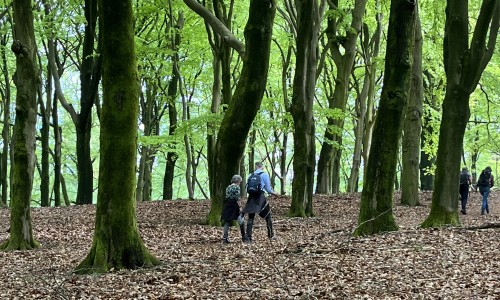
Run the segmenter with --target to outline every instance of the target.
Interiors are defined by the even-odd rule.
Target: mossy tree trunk
[[[462,149],[463,140],[466,126],[470,116],[469,97],[476,87],[483,71],[489,62],[494,51],[500,22],[500,0],[484,0],[474,29],[472,41],[469,48],[469,13],[467,1],[458,2],[449,0],[447,4],[444,46],[444,62],[447,79],[445,98],[443,104],[443,115],[440,128],[434,187],[430,214],[422,224],[424,228],[459,224],[457,193],[459,189],[459,181],[456,176],[450,176],[450,174],[459,174]]]
[[[312,200],[314,181],[314,173],[316,164],[315,129],[315,121],[313,115],[313,107],[315,91],[318,56],[318,40],[321,21],[324,10],[324,0],[319,6],[315,0],[303,0],[295,2],[297,11],[296,63],[290,111],[294,121],[294,158],[293,162],[294,178],[292,184],[292,202],[289,211],[289,216],[297,217],[313,216]]]
[[[99,0],[99,7],[102,19],[100,30],[102,38],[103,72],[102,80],[103,88],[103,103],[101,115],[99,184],[94,235],[92,246],[89,253],[76,269],[76,273],[95,273],[106,272],[113,268],[118,269],[126,268],[132,269],[160,264],[158,260],[152,256],[146,248],[139,234],[136,218],[136,204],[135,197],[137,142],[139,83],[136,60],[134,50],[134,38],[132,4],[132,0]]]
[[[403,121],[403,114],[409,99],[413,61],[414,29],[417,6],[415,2],[404,0],[392,0],[391,5],[383,87],[380,102],[378,116],[376,120],[365,179],[361,199],[359,219],[359,224],[353,235],[368,235],[386,231],[393,231],[398,229],[392,212],[394,187],[398,150],[394,145],[398,145],[401,136]]]
[[[14,153],[12,179],[12,191],[10,221],[10,238],[0,245],[0,249],[7,250],[21,250],[37,248],[39,244],[35,241],[33,234],[30,209],[35,162],[35,146],[37,103],[37,93],[39,81],[39,72],[36,57],[37,50],[36,46],[33,23],[32,0],[13,1],[14,29],[14,41],[11,48],[16,57],[16,70],[13,78],[17,89],[16,94],[16,111],[14,131]]]
[[[269,65],[272,30],[276,7],[275,0],[250,0],[249,17],[244,31],[245,45],[244,51],[237,51],[242,54],[243,68],[230,104],[226,110],[217,135],[217,139],[214,150],[213,171],[211,175],[213,184],[211,188],[211,209],[207,217],[208,224],[215,225],[220,225],[220,216],[226,187],[230,182],[232,176],[238,172],[245,147],[245,142],[254,119],[260,107],[267,80]]]
[[[419,205],[419,170],[420,148],[420,140],[422,124],[423,106],[422,64],[422,38],[419,13],[417,9],[415,33],[415,41],[413,59],[413,66],[410,98],[406,112],[403,128],[404,132],[402,140],[402,163],[401,186],[402,191],[401,198],[401,203],[410,206],[414,206]]]

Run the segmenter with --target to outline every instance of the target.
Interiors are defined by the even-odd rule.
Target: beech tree
[[[295,1],[296,8],[297,30],[296,45],[297,49],[295,73],[293,81],[293,92],[290,111],[294,121],[294,158],[293,162],[294,178],[292,185],[292,202],[289,212],[289,216],[313,216],[312,200],[314,181],[314,175],[316,163],[315,130],[315,122],[313,116],[313,108],[316,80],[316,75],[318,60],[318,41],[322,18],[326,2],[322,0],[319,4],[314,0]]]
[[[470,108],[469,101],[471,93],[475,90],[483,72],[494,53],[500,22],[500,0],[483,0],[475,26],[471,41],[469,45],[469,12],[468,1],[447,0],[444,46],[444,62],[447,81],[446,86],[446,92],[443,104],[443,113],[440,127],[438,151],[436,161],[436,168],[431,210],[426,220],[422,223],[422,227],[437,227],[448,224],[455,225],[459,224],[457,193],[459,186],[458,175],[460,171],[460,161],[465,130],[470,116]]]
[[[212,166],[217,166],[210,175],[214,183],[211,189],[211,208],[207,220],[210,225],[220,225],[220,218],[225,190],[233,175],[239,172],[240,164],[245,148],[245,142],[252,123],[260,107],[266,85],[269,66],[270,50],[273,23],[276,9],[275,0],[250,0],[248,20],[244,30],[245,44],[241,43],[224,25],[204,7],[193,0],[183,0],[187,5],[206,20],[219,35],[223,36],[224,41],[239,53],[243,61],[243,65],[240,78],[237,83],[233,97],[225,113],[218,131]]]
[[[100,30],[102,37],[103,72],[102,76],[103,94],[103,102],[101,114],[99,184],[94,235],[92,246],[88,255],[78,266],[75,271],[79,273],[95,273],[106,272],[113,268],[118,269],[126,268],[131,269],[159,264],[158,260],[149,253],[142,240],[139,233],[136,218],[136,201],[135,197],[138,117],[139,105],[139,85],[134,43],[132,0],[99,0],[99,9],[101,16]]]
[[[10,238],[0,245],[0,249],[7,250],[21,250],[37,248],[39,244],[33,236],[30,208],[35,164],[35,138],[36,134],[37,94],[39,79],[39,69],[37,61],[37,50],[34,31],[32,5],[31,0],[15,0],[13,4],[13,11],[14,29],[13,33],[14,41],[11,48],[16,58],[16,70],[13,77],[16,88],[16,110],[15,123],[13,135],[14,143],[11,202],[10,223]]]
[[[421,32],[420,19],[419,13],[417,9],[415,33],[415,41],[413,57],[413,63],[411,87],[411,91],[408,106],[405,113],[404,127],[404,132],[402,140],[402,165],[401,184],[402,190],[401,203],[406,205],[413,206],[419,205],[419,179],[420,143],[420,139],[422,127],[423,103],[422,64],[422,48],[423,40]]]
[[[326,32],[328,36],[328,46],[332,55],[337,70],[334,93],[329,100],[329,108],[333,109],[337,109],[343,112],[346,110],[346,106],[348,95],[349,80],[356,55],[358,36],[361,31],[363,23],[363,17],[365,10],[367,0],[356,0],[352,12],[352,20],[349,28],[345,30],[345,35],[340,34],[339,23],[342,22],[342,18],[337,18],[329,17]],[[328,124],[324,134],[324,138],[321,149],[318,164],[316,193],[326,194],[339,193],[340,171],[340,162],[342,139],[342,130],[344,126],[344,117],[336,118],[328,117]],[[329,8],[338,10],[338,0],[333,0]],[[329,127],[336,127],[340,129],[337,134]]]
[[[379,111],[375,124],[368,162],[361,198],[359,225],[353,235],[367,235],[385,231],[391,231],[399,229],[392,213],[394,185],[398,152],[398,146],[401,135],[403,122],[403,115],[410,96],[410,92],[413,58],[414,30],[417,7],[416,1],[398,0],[392,0],[391,4],[385,65],[384,82],[379,107]]]

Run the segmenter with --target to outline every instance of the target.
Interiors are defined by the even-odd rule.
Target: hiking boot
[[[461,210],[461,213],[464,215],[466,215],[466,211],[465,210]]]
[[[251,237],[245,237],[243,238],[242,239],[243,243],[248,244],[252,243],[252,241]]]
[[[230,242],[227,238],[223,238],[225,239],[222,239],[222,244],[229,244]]]

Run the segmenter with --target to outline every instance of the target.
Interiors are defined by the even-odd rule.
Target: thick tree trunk
[[[316,162],[315,131],[315,121],[313,115],[313,108],[316,80],[318,41],[318,36],[322,14],[322,8],[317,5],[316,1],[310,0],[296,1],[297,11],[297,37],[296,41],[297,49],[295,74],[293,84],[293,91],[291,108],[291,112],[294,122],[294,159],[293,163],[294,177],[292,185],[292,201],[288,216],[297,217],[313,216],[312,204],[312,200],[314,181],[314,174]]]
[[[16,113],[14,131],[14,149],[11,208],[10,217],[10,238],[0,245],[0,249],[7,250],[21,250],[37,248],[39,244],[35,241],[33,235],[30,208],[35,162],[35,146],[37,103],[37,94],[39,79],[39,73],[36,58],[36,46],[33,23],[32,4],[31,0],[13,1],[14,29],[16,38],[11,48],[16,57],[16,71],[13,77],[17,88],[16,99]]]
[[[272,34],[272,29],[276,7],[275,0],[252,0],[250,3],[248,20],[244,32],[246,42],[241,75],[236,87],[232,101],[225,113],[217,135],[218,139],[215,146],[215,154],[213,164],[218,168],[213,168],[212,179],[214,183],[211,205],[211,209],[207,217],[208,224],[215,225],[220,225],[220,216],[226,187],[230,182],[232,176],[238,172],[245,147],[245,143],[252,123],[260,107],[267,80],[270,55],[270,46]]]
[[[403,122],[403,114],[409,99],[412,72],[415,16],[417,8],[416,3],[403,0],[392,0],[389,24],[386,60],[385,65],[384,80],[379,109],[379,116],[376,120],[372,145],[362,192],[358,225],[353,235],[368,235],[386,231],[398,230],[392,211],[394,187],[398,150],[394,145],[398,145],[400,140]]]
[[[136,204],[135,197],[138,113],[139,86],[136,60],[134,50],[134,38],[132,4],[132,0],[100,0],[99,4],[102,20],[100,30],[102,35],[103,75],[103,103],[101,119],[99,185],[94,236],[92,246],[89,253],[76,269],[76,273],[89,273],[106,272],[112,269],[131,269],[156,265],[160,262],[147,251],[139,233],[136,217]]]
[[[443,115],[440,128],[438,151],[436,161],[435,185],[432,200],[431,210],[426,220],[422,223],[422,227],[437,227],[450,224],[454,225],[459,224],[457,193],[459,189],[459,182],[453,174],[460,174],[460,160],[465,129],[470,116],[469,101],[470,94],[474,91],[484,69],[488,63],[494,51],[500,22],[500,0],[484,0],[475,27],[472,40],[469,47],[469,12],[467,3],[448,1],[447,8],[444,45],[444,62],[447,78],[445,98],[443,104]]]
[[[415,33],[415,42],[413,58],[413,66],[412,75],[411,92],[404,123],[404,132],[402,140],[402,165],[401,184],[402,190],[401,199],[401,203],[405,205],[412,206],[419,205],[419,169],[420,147],[420,140],[422,123],[423,107],[422,63],[422,38],[419,14],[417,10]]]

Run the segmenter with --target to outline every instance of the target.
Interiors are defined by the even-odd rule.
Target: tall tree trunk
[[[14,41],[11,48],[16,57],[16,70],[14,76],[14,82],[17,88],[16,97],[16,113],[14,131],[14,150],[11,206],[10,221],[10,238],[0,245],[0,249],[7,250],[21,250],[37,248],[39,244],[34,239],[33,234],[30,209],[35,162],[35,146],[37,103],[37,94],[39,79],[39,72],[36,57],[36,45],[33,22],[32,4],[30,0],[13,1],[14,29]]]
[[[98,87],[101,75],[101,55],[95,56],[96,27],[98,14],[97,11],[97,0],[85,0],[85,31],[82,56],[80,77],[81,83],[80,108],[80,113],[73,120],[75,124],[77,138],[76,142],[77,154],[78,186],[76,204],[93,204],[93,170],[90,145],[92,122],[92,108],[96,100]]]
[[[156,265],[160,262],[149,253],[142,240],[137,226],[135,193],[136,173],[138,110],[139,86],[135,54],[132,6],[132,0],[99,0],[99,9],[102,19],[100,30],[102,37],[103,74],[102,78],[103,90],[103,102],[101,118],[99,184],[94,235],[92,246],[88,255],[77,267],[76,272],[85,273],[107,272],[111,269],[131,269]]]
[[[41,162],[40,183],[41,205],[42,207],[46,207],[50,206],[49,192],[50,190],[50,163],[49,159],[50,155],[50,148],[49,144],[50,134],[50,116],[52,108],[52,104],[51,103],[53,95],[51,85],[50,68],[47,73],[46,92],[47,101],[45,106],[41,97],[41,91],[39,94],[39,100],[40,110],[42,117],[42,126],[40,131],[41,147]]]
[[[436,161],[435,183],[430,214],[422,224],[422,228],[437,227],[450,224],[454,225],[459,224],[457,193],[459,189],[459,182],[453,174],[460,174],[460,159],[465,129],[470,116],[469,99],[476,86],[494,51],[500,22],[500,0],[483,0],[469,49],[469,16],[468,3],[448,0],[447,4],[444,46],[444,62],[447,79],[446,86],[446,92],[443,104],[443,115],[440,130],[438,151]]]
[[[354,130],[355,142],[353,154],[351,171],[349,177],[348,181],[347,190],[350,193],[357,192],[361,162],[362,152],[362,143],[363,139],[364,125],[366,114],[367,107],[366,106],[370,81],[370,77],[365,72],[362,89],[358,93],[356,100],[356,124]]]
[[[211,182],[211,209],[207,217],[207,222],[212,225],[220,225],[220,216],[226,187],[232,176],[238,171],[245,147],[245,141],[247,137],[252,123],[260,107],[267,80],[270,54],[270,46],[272,34],[272,29],[276,7],[275,0],[252,0],[250,4],[248,21],[244,31],[246,43],[244,49],[238,40],[225,37],[226,41],[236,48],[238,52],[242,56],[243,64],[241,76],[237,83],[233,98],[225,113],[217,135],[211,175],[213,184]],[[197,2],[184,0],[189,6],[200,11],[196,6]],[[209,19],[216,22],[216,18]],[[205,15],[206,20],[209,18]]]
[[[3,104],[3,124],[2,135],[3,147],[1,157],[1,169],[0,180],[2,188],[1,206],[7,206],[7,199],[9,198],[8,191],[9,184],[8,180],[9,176],[8,177],[9,147],[10,143],[11,145],[10,134],[10,104],[11,98],[10,83],[10,78],[7,57],[6,53],[7,45],[7,35],[3,35],[1,40],[1,44],[0,48],[2,63],[2,72],[4,76],[4,80],[6,84],[5,88]]]
[[[170,136],[174,135],[177,128],[178,119],[178,115],[175,101],[177,94],[179,78],[179,73],[177,70],[177,65],[175,61],[174,61],[172,69],[172,76],[169,83],[167,96],[169,103],[168,102],[169,125],[169,134]],[[175,164],[178,157],[174,150],[167,153],[163,185],[163,199],[168,200],[173,198],[173,182],[175,171]]]
[[[422,124],[423,106],[422,61],[422,45],[423,41],[421,31],[419,10],[417,10],[415,33],[415,42],[413,58],[413,66],[412,75],[411,92],[404,123],[404,132],[402,140],[402,165],[401,184],[402,190],[401,199],[401,203],[410,206],[414,206],[419,205],[419,170],[420,148],[420,140]]]
[[[341,45],[340,39],[337,35],[337,20],[329,17],[328,22],[327,33],[329,41],[330,50],[337,68],[337,75],[335,79],[335,87],[333,95],[329,102],[329,108],[333,109],[337,109],[343,112],[346,110],[346,106],[348,94],[349,79],[356,54],[356,47],[358,35],[362,28],[362,22],[367,0],[356,0],[354,8],[352,12],[351,30],[348,30]],[[339,133],[335,133],[330,130],[326,130],[318,163],[318,169],[316,193],[323,194],[338,193],[340,182],[340,163],[342,144],[342,133],[344,125],[344,117],[336,119],[332,118],[328,118],[328,124],[327,128],[336,128]],[[340,50],[341,46],[346,52],[342,55]],[[338,0],[332,1],[338,8]]]
[[[316,75],[318,59],[318,39],[321,20],[324,9],[324,0],[319,6],[315,0],[303,0],[296,1],[297,17],[297,37],[296,41],[297,49],[295,74],[293,82],[293,91],[291,108],[291,112],[294,122],[294,159],[293,164],[294,178],[292,185],[292,202],[289,211],[289,216],[313,216],[312,200],[314,181],[314,173],[316,164],[315,129],[315,121],[313,115],[313,108],[316,80]]]
[[[362,153],[364,165],[364,169],[363,173],[366,174],[366,170],[368,163],[371,144],[372,134],[376,116],[375,105],[376,80],[376,76],[378,68],[378,60],[376,59],[379,55],[380,49],[380,44],[382,32],[382,14],[380,10],[380,5],[379,0],[376,0],[376,10],[377,8],[376,21],[377,25],[376,30],[372,38],[373,42],[373,49],[371,65],[366,66],[367,73],[370,78],[370,82],[368,94],[366,114],[364,124],[363,145],[363,149]]]
[[[386,231],[398,230],[392,211],[393,203],[394,184],[396,175],[396,167],[399,148],[394,146],[399,144],[403,122],[403,114],[406,108],[410,93],[413,57],[414,37],[415,32],[414,28],[417,6],[416,2],[412,2],[405,0],[392,0],[391,4],[384,77],[384,81],[379,108],[379,116],[376,120],[374,131],[373,142],[371,147],[361,200],[358,226],[353,235],[368,235]]]

